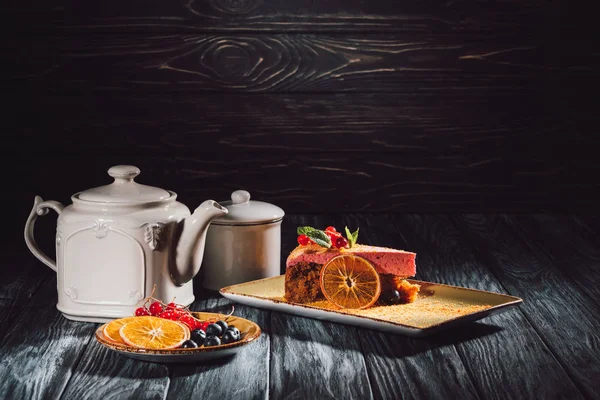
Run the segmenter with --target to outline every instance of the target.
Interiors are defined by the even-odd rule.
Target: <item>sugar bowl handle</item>
[[[49,257],[43,252],[38,247],[34,237],[34,230],[35,222],[38,216],[42,216],[48,214],[50,208],[55,210],[59,215],[65,207],[62,204],[56,201],[44,201],[40,196],[36,196],[34,200],[34,206],[26,222],[24,233],[25,241],[29,249],[33,254],[37,258],[49,267],[55,271],[57,271],[56,262]]]

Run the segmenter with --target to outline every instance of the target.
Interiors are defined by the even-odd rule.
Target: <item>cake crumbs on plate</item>
[[[493,306],[486,304],[472,304],[450,299],[431,297],[423,297],[412,303],[394,305],[376,306],[366,309],[359,310],[355,309],[339,309],[333,304],[326,300],[310,303],[309,306],[335,311],[341,313],[360,316],[412,326],[418,328],[426,328],[435,325],[463,316],[471,314],[491,308]]]

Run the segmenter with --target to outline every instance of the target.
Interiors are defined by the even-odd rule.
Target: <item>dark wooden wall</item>
[[[7,132],[2,149],[3,161],[8,161],[7,179],[18,171],[19,181],[15,226],[21,227],[35,195],[67,202],[73,192],[110,182],[105,171],[115,163],[136,163],[143,171],[137,181],[173,189],[190,208],[206,198],[225,200],[233,189],[246,188],[257,199],[273,202],[289,212],[351,211],[596,211],[598,202],[598,101],[600,52],[591,14],[565,2],[540,0],[472,1],[408,1],[196,0],[142,1],[6,0],[5,24],[11,33],[4,46],[4,115]]]

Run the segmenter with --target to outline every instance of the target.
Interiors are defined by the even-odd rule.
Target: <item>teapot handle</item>
[[[59,215],[65,207],[62,204],[56,201],[44,201],[40,196],[36,196],[34,200],[34,205],[25,225],[24,233],[25,241],[29,249],[33,254],[37,258],[49,267],[55,271],[57,271],[56,262],[49,257],[43,252],[38,247],[34,237],[34,230],[35,222],[38,216],[42,216],[48,214],[50,207],[58,213]]]

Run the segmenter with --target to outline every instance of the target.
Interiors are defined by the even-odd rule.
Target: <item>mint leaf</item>
[[[321,230],[314,229],[307,232],[306,235],[307,236],[317,244],[323,247],[330,248],[331,246],[331,242],[330,238],[325,232]]]
[[[352,234],[346,225],[345,229],[347,240],[348,238],[349,247],[352,248],[357,242],[359,230],[359,228],[356,228],[358,229],[354,232]]]
[[[316,229],[309,226],[297,227],[297,235],[305,235],[317,244],[323,247],[331,248],[331,239],[324,231]]]
[[[354,244],[358,243],[357,242],[359,232],[359,228],[356,228],[358,229],[354,232],[352,234]]]
[[[349,245],[350,249],[352,247],[354,243],[353,242],[352,235],[350,231],[346,225],[345,230],[346,235]]]
[[[308,237],[308,232],[315,231],[316,229],[309,226],[304,226],[302,227],[298,227],[297,230],[297,234],[300,235],[307,235]]]

